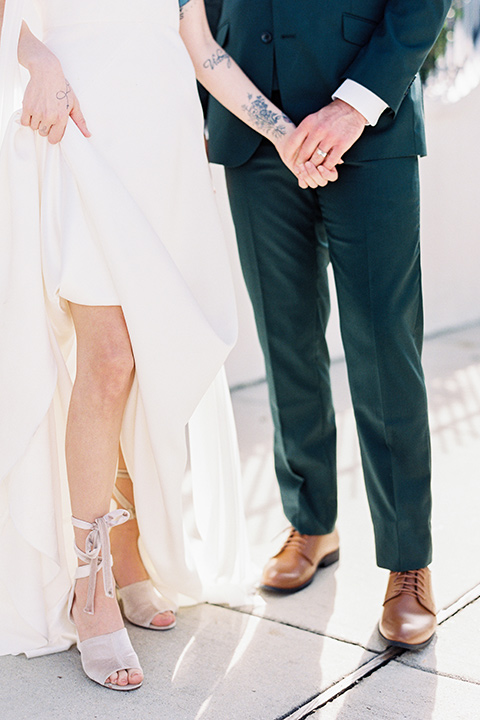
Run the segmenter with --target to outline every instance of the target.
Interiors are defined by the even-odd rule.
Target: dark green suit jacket
[[[375,127],[367,127],[361,138],[345,156],[346,160],[364,160],[425,154],[425,145],[422,92],[418,71],[441,29],[451,0],[224,0],[216,38],[268,98],[272,93],[275,63],[283,110],[295,123],[329,103],[332,95],[345,78],[349,78],[365,86],[385,101],[389,106]],[[208,121],[210,136],[209,152],[211,161],[235,167],[245,163],[256,150],[262,138],[212,99],[209,106]]]

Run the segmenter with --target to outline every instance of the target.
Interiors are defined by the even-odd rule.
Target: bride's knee
[[[130,389],[133,379],[135,365],[133,355],[129,343],[120,343],[106,340],[96,347],[83,369],[83,376],[90,386],[92,392],[104,401],[115,403],[118,399],[123,398]]]

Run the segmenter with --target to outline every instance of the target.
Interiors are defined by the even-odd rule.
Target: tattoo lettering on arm
[[[183,0],[180,5],[179,7],[180,19],[181,20],[185,17],[185,13],[195,4],[196,0]]]
[[[69,82],[65,78],[65,91],[57,91],[56,96],[57,100],[65,100],[66,102],[66,109],[68,110],[70,109],[70,105],[68,95],[71,91],[71,88]]]
[[[274,111],[268,108],[267,100],[262,95],[258,95],[254,100],[250,93],[248,96],[249,105],[243,105],[242,108],[247,114],[252,124],[261,131],[267,134],[271,134],[275,139],[285,135],[286,131],[285,125],[293,123],[286,115]]]
[[[215,53],[203,63],[203,67],[207,69],[215,70],[216,66],[217,66],[225,60],[228,68],[232,67],[232,61],[230,56],[223,50],[219,48],[216,53]]]

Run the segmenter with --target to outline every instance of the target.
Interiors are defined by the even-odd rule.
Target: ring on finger
[[[318,147],[316,150],[316,154],[318,154],[322,159],[326,158],[328,153],[324,151],[320,148]]]
[[[41,126],[38,131],[40,135],[44,136],[48,135],[49,129],[47,126]]]

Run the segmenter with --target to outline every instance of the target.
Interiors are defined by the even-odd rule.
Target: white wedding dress
[[[42,654],[69,648],[75,635],[66,615],[66,601],[75,564],[64,456],[65,423],[72,383],[74,348],[73,328],[65,299],[86,305],[122,305],[132,342],[136,364],[136,376],[122,427],[122,447],[133,481],[144,559],[157,589],[177,603],[204,601],[241,603],[247,586],[249,568],[233,421],[222,365],[236,337],[235,310],[227,256],[217,215],[202,139],[202,118],[191,61],[179,35],[179,0],[25,0],[7,0],[0,58],[2,111],[8,119],[0,155],[0,574],[0,653]],[[58,58],[77,97],[93,137],[86,139],[70,119],[62,143],[55,145],[19,124],[19,97],[14,91],[16,33],[22,14]],[[192,484],[185,487],[188,436]]]

